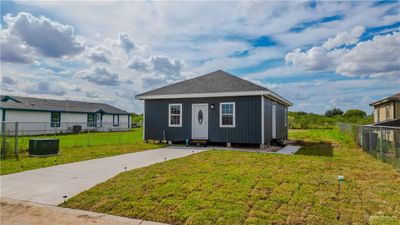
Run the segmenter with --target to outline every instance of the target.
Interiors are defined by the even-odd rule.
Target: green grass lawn
[[[29,146],[29,138],[56,138],[60,140],[60,148],[86,147],[90,146],[118,144],[131,144],[138,141],[141,141],[143,136],[142,128],[134,128],[129,131],[115,132],[93,132],[87,133],[83,131],[79,134],[54,134],[30,136],[20,136],[18,139],[18,148],[20,152],[28,151]],[[14,137],[6,137],[6,141],[8,142],[8,152],[14,152],[14,145],[15,141]],[[0,136],[0,145],[2,140]]]
[[[26,149],[22,147],[20,153],[19,154],[19,160],[16,160],[11,151],[8,151],[6,160],[0,161],[0,174],[2,175],[51,166],[74,162],[123,154],[158,148],[162,147],[164,145],[156,144],[143,143],[142,138],[142,129],[133,129],[132,131],[126,132],[102,132],[89,134],[89,147],[87,144],[87,134],[81,134],[59,135],[55,137],[60,139],[60,150],[59,155],[48,157],[30,157]],[[28,141],[30,137],[23,137],[19,139]],[[21,147],[25,143],[21,140]]]
[[[131,171],[125,172],[74,197],[60,206],[101,212],[116,215],[175,224],[345,224],[353,223],[364,224],[400,224],[400,174],[391,167],[373,158],[359,149],[350,138],[336,130],[304,130],[290,133],[291,139],[298,139],[304,147],[295,155],[284,155],[226,151],[209,151]],[[339,193],[337,175],[343,175],[345,179]]]

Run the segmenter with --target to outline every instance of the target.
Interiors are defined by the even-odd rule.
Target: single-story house
[[[232,143],[245,144],[259,144],[261,148],[275,140],[285,140],[288,135],[288,108],[293,103],[266,88],[220,70],[214,72],[153,90],[137,95],[136,98],[144,101],[144,140],[159,140],[175,142],[204,140],[213,143],[226,143],[229,147]]]
[[[2,121],[7,123],[1,128],[9,132],[14,132],[14,122],[18,122],[18,131],[23,135],[29,135],[51,133],[65,133],[72,132],[75,125],[82,130],[108,131],[126,129],[130,128],[130,114],[126,111],[104,103],[87,102],[66,100],[58,100],[27,97],[13,96],[0,96],[1,102],[0,108]]]

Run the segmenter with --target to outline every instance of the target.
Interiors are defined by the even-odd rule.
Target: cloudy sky
[[[142,112],[142,104],[133,97],[140,92],[221,69],[267,87],[292,101],[294,105],[290,110],[322,113],[335,106],[344,109],[359,108],[371,113],[368,103],[400,91],[400,5],[399,1],[389,2],[195,2],[49,2],[21,2],[1,1],[1,94],[106,102],[129,111]]]

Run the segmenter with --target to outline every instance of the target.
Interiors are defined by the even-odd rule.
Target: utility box
[[[80,133],[81,129],[82,131],[82,126],[80,125],[73,125],[72,129],[73,133]]]
[[[48,156],[57,155],[59,151],[59,139],[49,138],[31,138],[29,141],[29,154],[32,156]]]

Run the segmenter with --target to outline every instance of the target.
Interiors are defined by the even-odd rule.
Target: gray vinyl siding
[[[276,106],[276,138],[279,139],[283,138],[287,138],[288,134],[288,128],[285,124],[285,109],[288,107],[273,101],[265,97],[264,98],[264,138],[265,144],[268,144],[272,139],[272,105],[275,104]]]
[[[241,96],[239,97],[198,98],[188,99],[169,99],[145,100],[145,139],[151,139],[160,140],[164,139],[163,133],[165,132],[165,139],[175,141],[183,141],[191,138],[192,116],[192,104],[197,103],[208,103],[209,119],[208,124],[209,136],[209,142],[251,143],[256,144],[261,143],[261,96]],[[219,102],[235,102],[235,128],[219,128]],[[168,127],[168,104],[174,103],[182,104],[182,127]],[[211,109],[211,104],[214,104],[215,108]]]
[[[276,103],[276,108],[277,112],[276,119],[276,126],[277,130],[276,133],[276,137],[277,139],[286,138],[287,136],[287,128],[285,125],[285,108],[287,108],[283,105],[278,103]]]
[[[263,97],[264,103],[264,144],[268,144],[272,139],[272,106],[273,102],[270,99]]]

